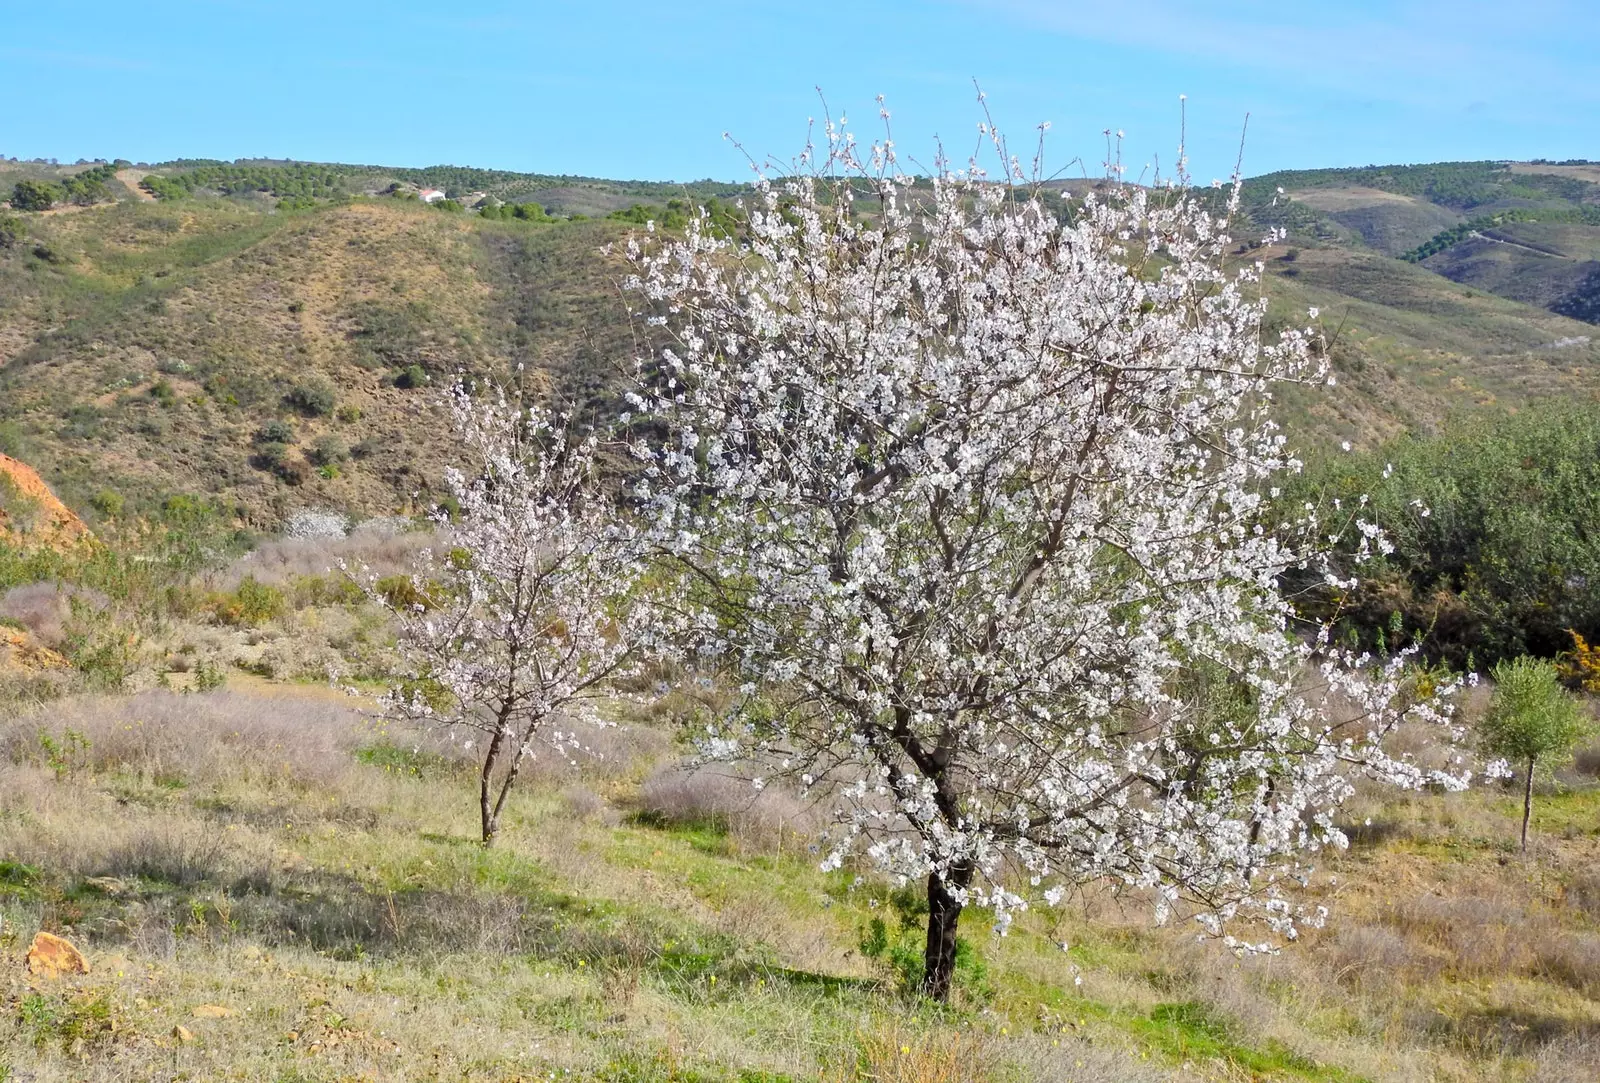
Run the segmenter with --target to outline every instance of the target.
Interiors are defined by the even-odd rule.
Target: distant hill
[[[416,169],[272,161],[183,161],[145,167],[117,161],[93,198],[0,223],[0,450],[33,464],[67,503],[90,519],[138,514],[182,493],[212,497],[250,526],[270,530],[298,507],[334,507],[367,516],[431,505],[450,448],[426,391],[462,372],[505,376],[516,370],[582,408],[605,408],[636,345],[617,286],[625,268],[605,249],[648,216],[670,223],[685,203],[734,199],[738,186],[708,181],[679,185],[443,167]],[[1456,409],[1511,406],[1547,395],[1595,395],[1600,379],[1600,165],[1480,162],[1279,173],[1247,181],[1236,259],[1265,261],[1275,326],[1303,323],[1307,307],[1319,307],[1341,383],[1332,391],[1289,396],[1282,409],[1302,421],[1303,443],[1372,442],[1407,429],[1432,427]],[[57,183],[96,167],[0,162],[0,195],[22,178]],[[414,197],[418,188],[439,188],[456,206],[480,202],[491,214],[426,207]]]

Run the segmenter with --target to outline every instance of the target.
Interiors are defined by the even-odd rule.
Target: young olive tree
[[[386,700],[393,716],[444,728],[481,756],[479,798],[482,843],[492,845],[509,794],[537,743],[564,757],[579,745],[575,731],[560,729],[562,720],[593,713],[593,700],[606,682],[634,665],[648,631],[660,627],[660,616],[640,590],[646,567],[639,533],[598,481],[599,436],[569,437],[565,417],[537,408],[520,409],[499,398],[474,398],[458,386],[449,401],[463,462],[445,474],[449,491],[459,506],[459,517],[437,516],[441,547],[424,553],[417,573],[401,581],[367,579],[368,593],[388,606],[397,617],[399,647],[410,668]]]
[[[901,175],[888,140],[858,156],[853,139],[829,123],[828,143],[782,180],[758,179],[739,238],[696,220],[681,239],[647,236],[632,246],[634,288],[666,347],[643,365],[634,408],[666,442],[640,440],[641,496],[703,595],[701,650],[737,664],[750,705],[706,741],[710,755],[754,758],[834,797],[842,825],[826,842],[830,868],[858,851],[891,875],[926,879],[929,910],[923,991],[948,997],[963,906],[992,907],[1002,932],[1015,911],[1098,880],[1148,892],[1162,921],[1182,901],[1219,937],[1228,919],[1260,918],[1271,941],[1322,915],[1285,896],[1318,848],[1345,842],[1331,816],[1361,771],[1405,785],[1465,783],[1385,756],[1379,741],[1404,718],[1447,721],[1435,699],[1414,695],[1401,664],[1364,666],[1294,632],[1278,576],[1311,555],[1279,536],[1272,475],[1299,467],[1269,414],[1274,386],[1325,379],[1306,331],[1263,342],[1259,263],[1228,272],[1224,194],[1108,183],[1064,204],[1001,151],[1004,175],[939,164],[930,178]]]
[[[1559,670],[1553,663],[1525,656],[1497,663],[1492,672],[1495,688],[1490,705],[1479,729],[1484,752],[1525,769],[1524,804],[1520,843],[1526,852],[1536,770],[1569,759],[1576,743],[1593,729],[1593,722],[1561,684]]]

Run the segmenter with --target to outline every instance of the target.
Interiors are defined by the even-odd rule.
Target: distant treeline
[[[668,197],[686,197],[700,200],[733,194],[746,186],[707,179],[688,182],[618,181],[573,175],[552,175],[446,165],[412,168],[336,163],[309,163],[244,158],[233,162],[198,159],[184,159],[163,163],[160,168],[175,171],[169,176],[155,178],[151,191],[165,198],[180,198],[201,189],[221,191],[267,191],[282,197],[331,198],[300,189],[299,184],[307,178],[334,178],[323,187],[333,189],[381,188],[386,181],[399,181],[422,187],[436,188],[457,200],[469,193],[479,191],[515,203],[523,202],[516,196],[551,187],[593,187],[654,201]]]
[[[1322,503],[1331,518],[1359,516],[1378,522],[1395,547],[1391,554],[1363,567],[1348,562],[1342,572],[1360,576],[1362,585],[1349,593],[1329,588],[1311,576],[1299,585],[1305,615],[1335,621],[1342,642],[1382,653],[1415,644],[1432,660],[1477,670],[1524,653],[1552,657],[1573,647],[1572,630],[1593,642],[1600,638],[1600,403],[1532,405],[1515,414],[1464,418],[1439,436],[1402,439],[1366,454],[1342,455],[1312,467],[1289,487],[1293,497]]]
[[[1278,172],[1250,179],[1244,186],[1247,203],[1268,203],[1278,187],[1295,188],[1358,186],[1421,198],[1462,212],[1507,199],[1581,201],[1600,187],[1589,181],[1551,174],[1515,174],[1506,163],[1492,161],[1422,164],[1417,166],[1395,165]]]
[[[332,199],[349,194],[346,182],[348,175],[336,166],[308,165],[258,166],[216,162],[199,164],[183,172],[165,176],[152,174],[143,179],[142,186],[158,198],[169,200],[188,198],[203,189],[230,195],[259,192],[290,200]]]
[[[17,182],[11,194],[10,201],[14,209],[28,211],[46,210],[58,203],[90,205],[115,198],[106,186],[118,170],[131,164],[123,160],[106,163],[55,181],[25,180]]]
[[[1423,244],[1403,254],[1400,258],[1410,262],[1419,262],[1448,249],[1466,239],[1472,234],[1504,225],[1525,222],[1569,222],[1600,226],[1600,206],[1584,206],[1573,208],[1517,208],[1477,217],[1440,232]]]

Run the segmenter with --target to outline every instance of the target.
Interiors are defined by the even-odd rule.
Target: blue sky
[[[1056,169],[1081,156],[1098,172],[1105,128],[1124,129],[1131,174],[1155,154],[1168,164],[1178,137],[1178,95],[1187,94],[1192,170],[1199,181],[1231,172],[1245,115],[1251,114],[1244,169],[1253,174],[1280,168],[1473,158],[1600,157],[1600,2],[1593,0],[1272,1],[946,0],[939,2],[674,3],[369,0],[77,0],[72,5],[0,0],[0,154],[63,159],[267,156],[409,165],[442,163],[646,179],[747,176],[740,157],[720,136],[729,130],[757,155],[790,156],[800,148],[819,84],[864,136],[876,133],[874,95],[886,95],[900,148],[927,157],[935,133],[964,151],[979,121],[971,80],[980,79],[999,122],[1024,143],[1040,120],[1052,121],[1047,163]]]

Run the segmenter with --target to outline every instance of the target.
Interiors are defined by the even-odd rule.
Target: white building
[[[434,203],[446,199],[446,193],[440,190],[429,188],[425,188],[418,191],[418,198],[425,203]]]

